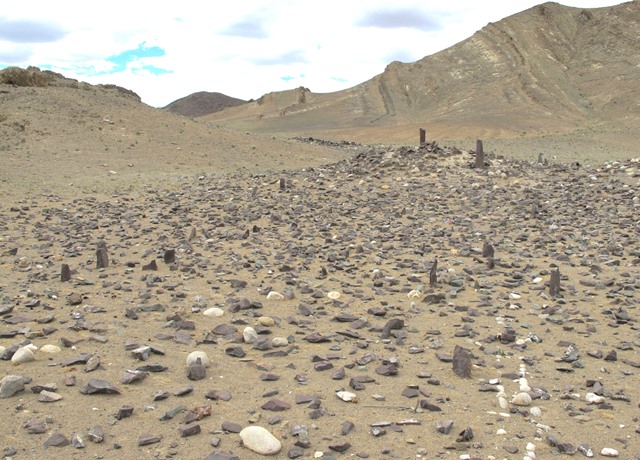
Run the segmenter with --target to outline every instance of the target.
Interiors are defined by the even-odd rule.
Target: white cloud
[[[536,5],[542,2],[527,0],[494,1],[452,0],[445,2],[430,0],[246,0],[220,3],[191,0],[164,2],[111,0],[96,9],[79,0],[52,2],[48,0],[33,0],[29,2],[13,2],[11,10],[0,12],[0,24],[32,24],[20,32],[22,38],[0,33],[0,65],[41,66],[92,83],[113,83],[136,91],[149,105],[162,106],[196,91],[214,91],[245,99],[258,98],[264,93],[304,86],[315,92],[331,92],[357,85],[381,72],[393,60],[414,61],[460,42],[487,24]],[[147,47],[162,49],[164,56],[136,56],[116,73],[86,76],[121,68],[113,64],[114,57],[137,50],[143,42]],[[620,2],[601,0],[563,1],[570,6],[589,7],[609,6]],[[171,72],[157,74],[153,68]]]

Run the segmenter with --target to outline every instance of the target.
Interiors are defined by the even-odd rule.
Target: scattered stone
[[[121,376],[120,381],[123,384],[130,384],[143,381],[149,374],[145,372],[134,370],[126,370],[124,374]]]
[[[346,452],[351,446],[350,442],[344,441],[340,441],[342,442],[335,443],[328,446],[331,450],[342,453]]]
[[[460,432],[456,442],[467,442],[472,440],[474,436],[474,434],[471,428],[467,427],[466,429],[461,432]]]
[[[137,359],[141,361],[145,361],[148,359],[151,352],[151,347],[147,346],[141,346],[131,351],[132,356]]]
[[[196,422],[192,422],[192,423],[181,425],[178,430],[181,437],[188,437],[192,436],[201,432],[201,427],[199,426],[201,425]]]
[[[115,415],[116,420],[121,420],[128,417],[132,416],[134,411],[134,407],[130,405],[123,405],[118,411]]]
[[[168,391],[164,390],[160,390],[155,393],[154,392],[153,399],[154,401],[158,401],[163,400],[169,398],[170,394]]]
[[[216,400],[229,401],[232,399],[232,395],[229,391],[223,390],[211,390],[205,394],[205,398],[212,400]]]
[[[202,380],[206,378],[206,367],[202,364],[202,360],[199,356],[194,364],[189,365],[187,372],[187,379],[195,381]]]
[[[158,266],[156,260],[154,259],[148,263],[144,265],[141,266],[142,271],[156,271],[158,270]]]
[[[165,412],[159,419],[159,420],[164,421],[172,419],[177,415],[187,410],[187,406],[182,405],[171,409]]]
[[[261,406],[262,409],[276,412],[283,411],[287,410],[291,408],[290,404],[284,401],[273,399],[267,402]]]
[[[62,434],[58,433],[54,433],[54,434],[50,436],[44,444],[45,449],[49,447],[63,447],[69,445],[70,441]]]
[[[95,355],[94,355],[89,358],[85,364],[84,368],[84,372],[90,372],[94,371],[99,368],[100,368],[101,361],[99,356]]]
[[[51,391],[43,390],[39,393],[38,401],[43,402],[55,402],[60,400],[63,399],[63,396],[57,393]]]
[[[341,435],[345,436],[349,434],[355,427],[355,424],[349,421],[346,421],[342,423],[341,428]]]
[[[97,394],[120,394],[120,391],[114,386],[106,380],[98,379],[90,379],[87,384],[84,388],[80,390],[81,393],[86,395]]]
[[[67,301],[68,305],[73,306],[80,305],[83,301],[84,300],[82,295],[78,293],[72,293],[67,297]]]
[[[382,339],[390,338],[392,330],[401,330],[404,326],[404,321],[400,319],[395,318],[388,321],[383,328],[381,336]]]
[[[138,446],[144,446],[153,444],[158,443],[162,440],[162,435],[142,434],[138,439]]]
[[[239,424],[232,422],[230,422],[226,421],[222,423],[222,428],[225,432],[236,433],[240,433],[242,430],[242,426]]]
[[[230,452],[226,451],[216,451],[206,456],[204,460],[240,460],[240,457],[237,456]]]
[[[436,425],[436,429],[439,433],[444,434],[446,435],[450,433],[450,432],[453,427],[454,422],[451,420],[445,420],[441,421],[438,421]]]
[[[0,398],[8,398],[20,392],[24,391],[25,387],[25,377],[18,375],[7,375],[0,380]]]
[[[30,434],[41,434],[46,432],[47,430],[46,424],[42,421],[38,419],[29,419],[24,425],[25,430]]]
[[[384,365],[377,367],[375,371],[378,374],[384,376],[393,376],[398,374],[398,367],[394,364],[384,364]]]
[[[233,346],[235,347],[228,347],[225,349],[225,353],[230,356],[238,358],[242,358],[246,356],[246,353],[243,348],[238,346]]]
[[[194,389],[193,385],[186,385],[188,386],[184,386],[180,387],[173,392],[174,396],[181,397],[186,395],[192,393]]]
[[[90,441],[94,443],[101,443],[104,439],[104,432],[101,426],[93,426],[88,432],[87,436]]]
[[[85,448],[85,445],[83,439],[77,434],[72,435],[71,444],[74,448],[80,449]]]

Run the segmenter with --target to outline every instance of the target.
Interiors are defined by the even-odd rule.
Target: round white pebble
[[[25,346],[18,349],[14,354],[11,359],[12,364],[17,365],[28,362],[35,361],[35,356],[33,352],[30,347]]]
[[[337,291],[332,291],[327,294],[327,297],[333,300],[336,300],[340,298],[341,296],[341,294]]]
[[[281,293],[274,291],[270,291],[267,295],[267,299],[277,301],[283,300],[286,298]]]
[[[613,448],[605,447],[600,452],[602,456],[607,457],[617,457],[619,456],[619,452],[615,449]]]
[[[594,404],[600,404],[604,402],[604,397],[597,395],[593,393],[586,393],[585,395],[585,399],[587,403]]]
[[[270,432],[265,428],[258,426],[249,426],[240,431],[239,435],[245,447],[261,455],[275,455],[281,450],[282,446],[281,442]]]
[[[224,312],[222,309],[215,307],[211,307],[213,308],[209,308],[203,312],[204,315],[211,318],[219,317],[223,316]]]
[[[526,378],[520,378],[519,381],[520,391],[523,392],[527,392],[531,391],[531,387],[529,386],[528,381]]]
[[[283,337],[275,337],[272,339],[272,343],[273,347],[283,347],[288,345],[289,343],[287,339]]]
[[[345,391],[338,391],[336,394],[337,397],[342,400],[346,402],[357,402],[357,395],[351,392]]]
[[[189,366],[196,363],[198,358],[200,358],[202,364],[207,368],[211,366],[211,361],[206,352],[202,351],[195,351],[190,353],[187,357],[186,362],[187,366]]]
[[[525,392],[521,392],[517,394],[512,398],[511,403],[518,406],[527,406],[531,405],[532,401],[532,400],[531,396],[527,393]]]
[[[258,323],[263,326],[267,327],[271,327],[275,325],[275,320],[272,318],[268,316],[262,316],[258,318]]]
[[[59,353],[61,352],[61,348],[59,346],[51,344],[44,344],[40,349],[41,352],[46,353]]]
[[[249,326],[248,326],[244,328],[243,334],[243,338],[245,343],[249,343],[249,344],[253,343],[258,339],[258,335],[254,328]]]

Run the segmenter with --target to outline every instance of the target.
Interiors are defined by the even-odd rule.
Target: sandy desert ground
[[[257,167],[212,171],[198,164],[120,174],[108,164],[100,174],[74,160],[27,167],[22,155],[5,164],[0,220],[2,386],[0,445],[6,458],[241,458],[266,458],[242,442],[239,431],[255,424],[267,429],[282,447],[272,458],[477,459],[567,458],[577,456],[640,458],[638,301],[640,252],[639,164],[637,159],[583,166],[488,157],[485,169],[473,169],[474,156],[469,151],[435,146],[388,147],[301,141],[265,147],[254,140]],[[302,160],[285,168],[273,161],[285,148],[299,153]],[[188,355],[202,351],[209,367],[187,366]],[[109,264],[98,269],[100,245],[104,246]],[[549,285],[557,269],[560,282]]]

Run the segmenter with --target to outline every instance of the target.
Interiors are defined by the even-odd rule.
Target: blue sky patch
[[[131,50],[127,50],[117,55],[111,56],[105,60],[112,63],[116,66],[109,72],[104,73],[115,73],[125,71],[128,63],[144,58],[161,57],[165,55],[164,49],[156,46],[146,47],[146,42],[142,42],[136,49]],[[146,66],[150,68],[154,66]]]
[[[91,77],[115,74],[126,71],[128,64],[142,59],[162,57],[166,54],[164,49],[157,46],[147,47],[146,42],[142,42],[136,49],[128,50],[116,55],[108,57],[104,60],[114,65],[110,70],[97,70],[93,65],[74,69],[77,74]],[[144,71],[148,72],[154,75],[159,75],[173,73],[173,70],[165,69],[149,64],[144,64],[130,70],[135,74]]]
[[[170,70],[161,68],[151,65],[146,65],[142,67],[145,71],[146,71],[154,75],[158,75],[174,73],[172,72],[174,71]]]
[[[304,79],[305,77],[305,75],[304,74],[300,74],[296,76],[289,75],[280,77],[280,79],[286,82],[290,82],[294,80],[300,79]]]

